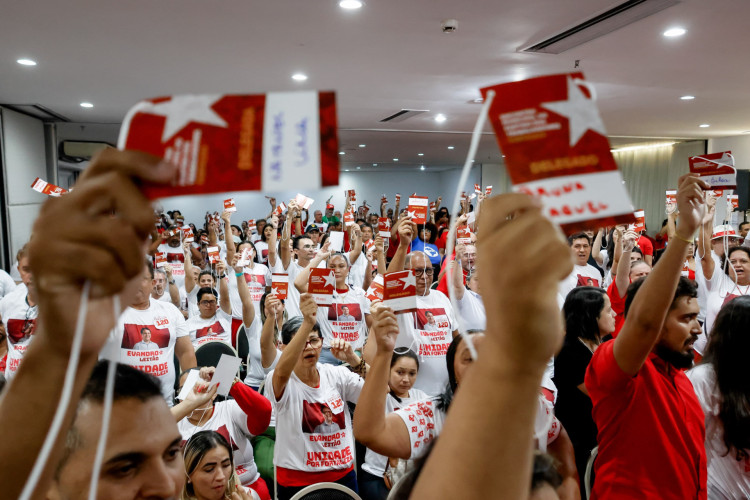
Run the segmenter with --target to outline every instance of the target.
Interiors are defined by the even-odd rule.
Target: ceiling
[[[694,139],[735,135],[750,130],[750,66],[746,64],[750,41],[745,22],[750,18],[750,3],[745,0],[688,0],[559,55],[522,53],[518,50],[618,4],[625,0],[407,0],[369,0],[357,11],[341,10],[336,0],[129,0],[78,0],[74,2],[3,0],[0,21],[0,104],[40,104],[76,122],[119,123],[129,107],[143,98],[180,93],[258,93],[273,90],[311,89],[336,90],[343,169],[453,168],[464,163],[472,131],[481,105],[473,103],[480,87],[539,75],[572,71],[576,61],[596,90],[601,115],[614,144],[629,144],[652,138]],[[503,161],[488,124],[474,161],[496,163]],[[401,122],[384,124],[379,121],[404,108],[430,111]],[[666,39],[661,33],[674,26],[684,27],[688,33],[680,38]],[[447,34],[441,32],[441,20],[458,19],[458,31]],[[15,62],[24,56],[38,62],[36,67],[24,67]],[[294,82],[290,76],[299,71],[310,76],[306,82]],[[434,122],[437,112],[448,117],[444,123]],[[95,104],[90,110],[78,106],[83,100]],[[692,102],[678,99],[685,94],[697,96]]]

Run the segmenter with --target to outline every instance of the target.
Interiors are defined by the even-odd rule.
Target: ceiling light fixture
[[[454,146],[448,146],[447,149],[452,150],[454,149]]]
[[[445,115],[441,113],[442,114],[437,114],[434,119],[437,123],[441,123],[445,122],[447,118],[446,117]]]
[[[21,65],[28,66],[36,66],[37,64],[36,62],[30,59],[25,58],[17,59],[17,63]]]
[[[425,170],[425,166],[423,165],[421,165],[420,170],[424,171]]]
[[[362,168],[359,166],[357,166],[356,169],[359,170]]]
[[[672,28],[665,31],[663,34],[664,37],[670,37],[668,38],[677,37],[684,35],[688,31],[683,28],[675,27],[677,28]]]
[[[418,156],[424,156],[424,153],[418,153]]]
[[[695,96],[689,95],[685,95],[680,97],[681,100],[694,100],[695,98]]]
[[[349,172],[349,170],[347,169],[345,169],[344,172]]]
[[[292,75],[292,79],[296,81],[306,81],[308,78],[308,76],[302,73],[296,73]]]
[[[702,128],[706,128],[710,127],[710,124],[700,124],[699,127]]]
[[[340,155],[344,155],[347,154],[343,151],[340,151],[339,154]]]
[[[367,146],[364,144],[359,144],[359,148],[364,148]]]
[[[673,146],[677,142],[665,142],[663,143],[659,143],[644,145],[640,145],[623,147],[615,149],[611,149],[611,152],[618,152],[633,151],[638,150],[655,148],[668,147]]]
[[[81,107],[86,108],[93,108],[94,106],[92,103],[88,102],[81,102],[80,105]]]
[[[394,163],[395,162],[397,162],[400,160],[397,158],[393,158]]]
[[[363,6],[363,2],[360,0],[341,0],[339,1],[339,5],[342,9],[351,10],[355,10],[360,8]]]
[[[375,167],[379,165],[376,163],[371,164]]]

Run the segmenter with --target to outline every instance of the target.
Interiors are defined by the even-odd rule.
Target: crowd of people
[[[750,499],[750,389],[741,371],[750,320],[750,248],[744,245],[750,223],[734,227],[714,218],[716,199],[698,177],[684,175],[656,239],[627,225],[563,235],[542,213],[539,200],[520,194],[465,197],[453,215],[435,199],[422,225],[397,201],[393,208],[384,199],[376,213],[347,196],[343,208],[304,209],[293,199],[283,206],[270,197],[268,215],[208,211],[203,221],[186,221],[179,210],[155,213],[138,188],[141,182],[168,183],[173,167],[140,153],[105,151],[84,173],[74,191],[47,202],[35,224],[31,241],[17,253],[16,278],[0,272],[1,365],[4,376],[0,413],[2,434],[0,481],[8,498],[20,497],[61,399],[68,359],[75,350],[80,355],[72,380],[72,403],[64,411],[61,430],[31,498],[86,499],[92,483],[100,499],[289,499],[309,485],[330,481],[348,487],[366,500],[393,498],[586,498],[590,498]],[[196,351],[216,342],[247,350],[245,378],[235,378],[225,398],[212,381],[216,366],[199,366]],[[407,270],[416,282],[416,302],[408,311],[394,311],[377,291],[386,274]],[[313,269],[332,269],[336,288],[329,304],[318,304],[307,286]],[[91,480],[107,402],[109,364],[116,363],[108,431],[96,484]],[[78,319],[84,320],[83,342],[73,346]]]

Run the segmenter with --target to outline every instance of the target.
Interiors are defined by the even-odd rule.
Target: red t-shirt
[[[615,322],[615,329],[612,335],[614,339],[619,333],[625,320],[624,311],[627,294],[620,297],[615,281],[613,281],[607,290],[607,294],[610,300],[612,310],[616,313]]]
[[[691,383],[685,374],[651,353],[636,376],[632,377],[623,372],[615,360],[613,352],[614,340],[601,345],[595,352],[586,372],[585,385],[589,392],[593,406],[592,415],[598,430],[599,453],[595,463],[595,481],[591,499],[656,499],[665,500],[706,499],[707,464],[704,441],[705,437],[704,415]]]
[[[447,297],[449,297],[448,284],[448,274],[449,273],[445,272],[440,280],[436,289],[441,292]],[[445,270],[448,262],[452,262],[455,258],[455,254],[444,259],[441,267],[441,274]],[[463,282],[466,286],[467,275],[468,275],[467,271],[462,268],[463,274]]]
[[[650,239],[642,235],[638,239],[637,243],[638,249],[639,247],[644,255],[654,256],[654,248],[652,243]]]

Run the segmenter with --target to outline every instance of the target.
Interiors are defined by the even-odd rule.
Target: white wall
[[[735,167],[739,169],[750,169],[750,134],[745,134],[741,135],[725,137],[721,138],[709,139],[708,144],[708,152],[711,153],[727,151],[731,151],[735,159]]]

